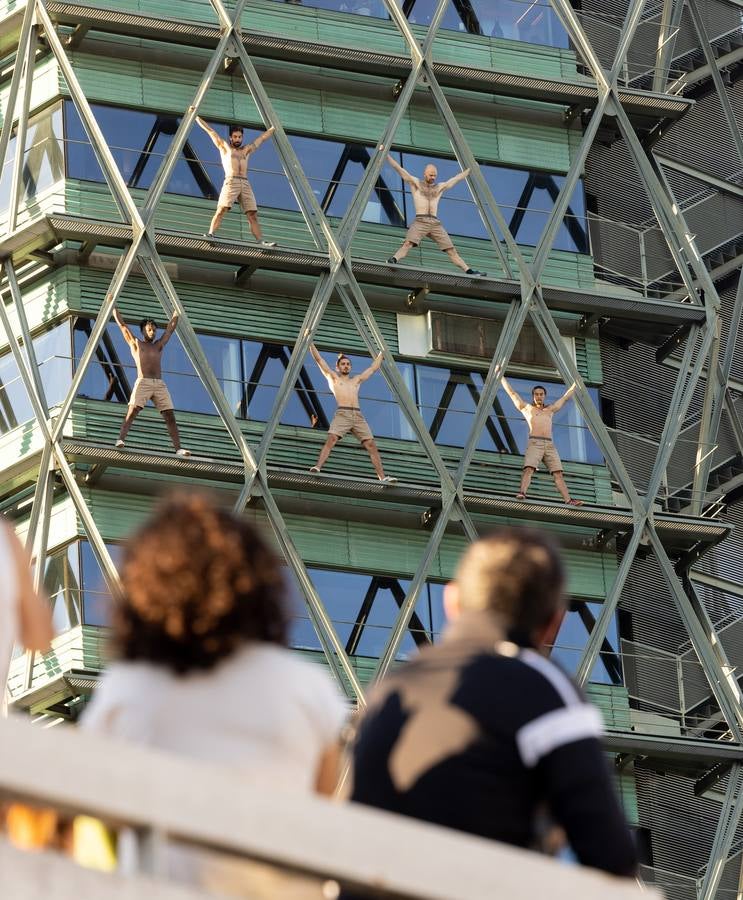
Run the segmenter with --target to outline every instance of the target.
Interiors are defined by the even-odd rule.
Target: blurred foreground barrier
[[[196,900],[210,895],[157,878],[170,842],[214,850],[270,864],[278,869],[337,881],[370,895],[435,900],[532,900],[539,897],[562,900],[659,900],[660,893],[592,871],[563,865],[536,854],[374,810],[266,788],[221,769],[152,750],[64,728],[42,730],[27,721],[10,719],[0,722],[0,801],[13,799],[57,807],[66,814],[87,813],[116,826],[133,827],[141,843],[140,865],[148,870],[127,875],[109,875],[77,869],[72,862],[52,854],[20,854],[0,844],[3,898],[94,900],[145,897],[149,900]],[[6,891],[8,871],[13,871],[13,891]],[[42,895],[43,884],[55,888]]]

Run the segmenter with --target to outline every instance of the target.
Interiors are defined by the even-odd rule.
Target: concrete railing
[[[25,720],[11,718],[0,722],[0,800],[14,799],[57,807],[65,813],[88,813],[116,826],[128,826],[141,836],[149,871],[125,876],[83,871],[66,859],[47,853],[25,855],[0,844],[3,896],[28,898],[55,896],[55,900],[146,897],[150,900],[182,900],[209,896],[197,888],[182,888],[160,877],[160,862],[169,842],[227,853],[269,864],[281,870],[336,881],[370,895],[440,900],[485,900],[548,897],[552,900],[659,900],[660,894],[594,871],[568,866],[529,852],[359,806],[338,804],[318,797],[271,790],[224,769],[70,729],[40,730]],[[6,893],[8,872],[13,871],[13,889]]]

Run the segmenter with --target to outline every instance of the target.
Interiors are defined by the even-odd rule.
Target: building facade
[[[679,899],[735,895],[740,878],[743,792],[743,705],[736,667],[743,661],[739,518],[743,467],[740,253],[743,240],[741,8],[734,0],[597,3],[423,0],[311,0],[307,1],[123,0],[115,4],[0,1],[0,212],[2,279],[0,370],[0,505],[32,549],[52,599],[58,635],[51,654],[15,659],[9,686],[11,702],[39,718],[75,720],[104,667],[106,629],[121,543],[166,489],[206,487],[269,531],[284,558],[295,611],[292,644],[331,670],[353,704],[363,705],[366,686],[419,646],[438,639],[443,624],[442,588],[467,542],[500,523],[528,523],[549,529],[564,547],[571,603],[552,652],[602,710],[619,789],[643,850],[645,877]],[[131,354],[110,315],[115,304],[129,324],[181,315],[163,363],[188,460],[174,457],[160,414],[148,408],[136,419],[124,451],[113,448],[135,377]],[[382,372],[364,384],[360,400],[395,486],[377,482],[365,451],[350,437],[335,448],[321,476],[310,475],[335,405],[308,348],[313,340],[329,364],[343,350],[358,371],[382,350]],[[524,397],[539,383],[553,400],[575,381],[578,391],[555,419],[555,439],[577,507],[564,505],[547,472],[537,472],[526,501],[517,499],[527,427],[500,384],[503,374]],[[223,178],[217,150],[194,121],[197,113],[221,134],[241,123],[249,140],[274,125],[274,137],[251,156],[249,173],[269,249],[257,244],[237,206],[226,216],[217,240],[205,239]],[[486,277],[463,275],[427,240],[400,265],[387,265],[415,214],[410,194],[385,159],[388,152],[415,176],[433,162],[442,181],[469,167],[470,175],[445,195],[438,211],[462,258]]]

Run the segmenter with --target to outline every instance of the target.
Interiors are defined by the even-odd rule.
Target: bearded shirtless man
[[[562,408],[572,395],[576,388],[575,382],[555,403],[545,405],[546,389],[540,385],[532,389],[532,403],[527,403],[513,389],[504,376],[502,384],[511,400],[527,421],[529,428],[529,437],[525,455],[522,479],[517,499],[524,499],[534,473],[540,462],[544,462],[553,477],[557,489],[566,503],[573,506],[582,506],[583,502],[570,497],[563,475],[562,462],[552,440],[552,423],[554,414]]]
[[[441,250],[447,254],[452,262],[469,275],[484,276],[487,274],[471,268],[461,257],[456,250],[450,237],[437,217],[438,204],[442,194],[461,181],[469,174],[470,170],[466,169],[447,181],[436,184],[437,170],[433,164],[426,165],[423,179],[416,178],[406,171],[392,156],[388,154],[387,161],[410,187],[416,213],[415,219],[408,231],[404,242],[397,252],[388,259],[388,263],[396,264],[407,255],[411,248],[418,246],[424,237],[431,237]]]
[[[370,366],[357,376],[350,376],[352,365],[350,359],[342,353],[338,355],[335,372],[331,370],[314,345],[310,343],[310,352],[325,377],[337,403],[337,409],[329,428],[327,440],[321,451],[316,465],[311,467],[310,472],[318,475],[336,443],[345,435],[350,432],[356,436],[368,453],[379,480],[388,484],[397,482],[396,478],[385,475],[379,453],[371,431],[359,408],[359,386],[381,367],[383,353],[379,353]]]
[[[120,435],[115,445],[118,450],[125,446],[125,439],[134,420],[146,404],[151,399],[165,421],[172,442],[177,455],[181,457],[187,457],[191,455],[189,451],[180,447],[180,440],[170,395],[161,377],[161,359],[162,351],[177,327],[178,315],[174,314],[160,339],[156,341],[157,325],[152,319],[145,319],[139,324],[143,339],[138,339],[133,335],[116,308],[113,309],[113,316],[129,346],[137,367],[138,376],[130,399],[127,414],[121,428]]]
[[[256,241],[265,247],[275,247],[277,243],[263,240],[261,228],[258,219],[257,205],[252,188],[247,178],[248,157],[273,135],[275,130],[273,126],[260,135],[250,144],[243,146],[243,129],[239,126],[230,126],[229,143],[219,136],[216,131],[200,118],[196,116],[196,121],[203,130],[207,132],[220,154],[225,176],[223,185],[218,201],[218,208],[212,219],[207,238],[213,238],[224,216],[238,200],[242,209],[246,214],[251,232]]]

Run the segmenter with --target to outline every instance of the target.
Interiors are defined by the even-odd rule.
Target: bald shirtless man
[[[376,473],[381,482],[389,484],[397,482],[396,478],[385,475],[379,452],[370,429],[359,408],[359,386],[370,377],[380,368],[383,354],[379,353],[370,366],[355,377],[350,375],[352,365],[350,359],[342,353],[337,356],[336,371],[331,370],[314,345],[310,343],[310,351],[326,380],[337,404],[337,409],[329,428],[327,440],[321,451],[316,465],[311,467],[310,472],[318,475],[336,443],[349,432],[354,434],[368,453]]]
[[[541,384],[532,388],[532,403],[527,403],[515,392],[504,376],[502,384],[511,400],[527,421],[529,429],[529,437],[524,460],[523,473],[517,498],[524,500],[533,475],[542,460],[552,475],[557,489],[566,503],[573,506],[583,506],[583,501],[571,499],[563,475],[562,463],[552,439],[552,423],[554,414],[560,410],[571,397],[576,388],[575,382],[555,403],[545,405],[546,390]]]
[[[196,122],[208,134],[220,153],[225,175],[224,182],[218,201],[217,210],[212,219],[209,232],[204,235],[209,239],[213,238],[224,216],[238,200],[242,209],[246,214],[251,232],[256,241],[266,248],[276,247],[276,242],[263,240],[261,228],[258,219],[257,205],[252,188],[247,178],[248,157],[273,135],[275,130],[273,126],[260,135],[250,144],[243,146],[243,129],[239,126],[230,127],[228,143],[200,117],[196,117]]]
[[[475,276],[483,276],[487,274],[473,269],[463,260],[454,247],[453,243],[437,216],[438,204],[442,194],[467,177],[471,170],[467,169],[445,182],[436,183],[437,169],[433,164],[426,165],[422,179],[416,178],[406,171],[392,156],[388,154],[387,161],[410,187],[416,213],[414,221],[408,230],[405,240],[397,252],[387,260],[389,264],[396,264],[407,255],[411,248],[418,246],[423,238],[428,237],[432,238],[441,250],[447,254],[453,263],[467,274]]]
[[[130,399],[127,414],[121,428],[119,437],[115,445],[118,450],[125,447],[125,439],[134,420],[146,404],[151,399],[165,421],[172,442],[177,455],[181,457],[191,456],[190,451],[180,447],[180,438],[175,418],[173,405],[169,392],[162,379],[161,370],[161,361],[162,351],[177,327],[178,315],[174,314],[160,339],[156,341],[157,325],[152,319],[145,319],[139,324],[143,339],[138,339],[133,335],[116,308],[113,309],[113,316],[129,346],[137,367],[138,376]]]

